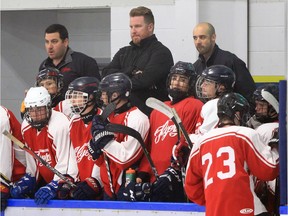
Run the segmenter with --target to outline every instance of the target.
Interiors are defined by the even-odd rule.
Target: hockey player
[[[91,155],[88,153],[88,149],[87,147],[90,140],[92,138],[91,131],[92,120],[95,115],[99,115],[102,111],[98,108],[103,106],[100,99],[101,95],[101,91],[98,89],[99,85],[99,80],[94,77],[81,77],[76,79],[69,84],[68,89],[65,96],[66,100],[70,100],[70,102],[73,114],[70,125],[70,136],[72,144],[75,150],[77,163],[79,172],[79,182],[77,182],[77,186],[72,192],[72,198],[75,199],[85,200],[90,199],[99,199],[102,194],[101,182],[99,172],[99,167],[94,162]],[[70,189],[69,184],[65,183],[66,184],[58,194],[62,197],[68,197]]]
[[[219,215],[224,216],[229,215],[254,215],[254,202],[253,191],[249,175],[250,173],[262,180],[272,180],[278,175],[279,169],[278,159],[279,155],[277,149],[267,146],[256,131],[250,128],[240,126],[246,123],[249,113],[249,104],[245,98],[237,93],[229,93],[221,96],[217,104],[217,114],[219,118],[218,128],[212,129],[201,137],[193,146],[188,163],[185,182],[185,190],[189,199],[197,204],[206,206],[206,216]]]
[[[52,103],[51,102],[51,107],[56,107],[59,102],[63,100],[64,100],[64,98],[61,94],[61,91],[63,87],[63,76],[59,70],[55,68],[50,67],[46,67],[48,68],[45,68],[40,71],[39,72],[36,79],[36,86],[42,86],[46,88],[50,94]]]
[[[143,200],[142,193],[136,190],[142,190],[142,186],[141,183],[148,182],[153,183],[152,190],[151,201],[170,201],[177,202],[184,201],[183,183],[181,177],[180,167],[175,164],[171,167],[172,147],[181,140],[181,144],[185,144],[180,151],[186,155],[178,159],[181,160],[184,158],[188,159],[189,153],[188,145],[186,144],[183,136],[182,135],[178,141],[177,126],[168,117],[157,110],[153,110],[150,116],[150,132],[149,134],[150,154],[158,173],[162,174],[157,181],[145,156],[143,157],[139,169],[137,182],[140,184],[134,186],[130,184],[125,193],[128,200],[133,200],[134,198],[130,199],[136,194],[140,195],[135,200]],[[203,103],[199,100],[194,98],[195,92],[195,83],[197,78],[197,74],[192,63],[186,62],[178,61],[170,70],[166,83],[167,88],[171,101],[166,101],[165,104],[175,109],[181,119],[184,126],[188,133],[194,133],[196,128],[196,123],[200,113]],[[184,161],[176,161],[185,166]],[[134,187],[134,194],[130,193],[132,187]]]
[[[274,84],[265,84],[267,85],[262,85],[257,88],[253,94],[253,98],[255,103],[255,114],[251,117],[247,123],[247,127],[248,126],[255,129],[262,124],[276,122],[278,122],[279,100],[279,92],[278,85]],[[262,89],[264,92],[264,96],[262,96]],[[266,93],[266,98],[265,96]]]
[[[93,137],[88,146],[89,153],[91,154],[96,163],[100,168],[100,174],[104,187],[104,200],[122,200],[122,190],[125,184],[125,170],[137,163],[143,154],[140,143],[133,137],[118,133],[114,134],[105,130],[105,125],[109,122],[106,120],[103,121],[101,116],[97,115],[93,118],[92,125],[92,130]],[[148,133],[149,127],[149,118],[136,107],[131,105],[129,98],[132,86],[130,79],[124,73],[116,73],[104,77],[100,83],[100,90],[107,93],[108,97],[108,102],[116,104],[116,110],[109,115],[109,121],[112,123],[124,125],[134,129],[140,133],[143,139],[145,139]]]
[[[51,107],[56,107],[60,101],[64,100],[64,98],[61,94],[61,91],[63,87],[63,76],[58,69],[50,67],[46,67],[48,68],[45,68],[40,71],[39,72],[36,77],[36,81],[35,86],[42,86],[46,88],[51,96]],[[23,101],[20,109],[22,118],[24,117],[25,109],[24,101]]]
[[[22,150],[8,138],[2,134],[6,130],[9,132],[19,140],[23,141],[21,133],[21,126],[19,122],[16,118],[14,114],[4,106],[0,106],[0,149],[0,155],[1,161],[0,165],[1,179],[0,185],[1,201],[1,211],[5,210],[7,204],[7,200],[10,196],[10,182],[14,182],[19,180],[25,173],[26,160],[25,159],[25,152]]]
[[[207,68],[203,71],[197,81],[196,86],[196,91],[197,97],[205,103],[201,111],[200,118],[198,119],[197,128],[196,134],[203,134],[207,132],[211,129],[216,127],[218,122],[217,109],[217,103],[220,96],[228,92],[232,92],[234,87],[235,81],[235,75],[233,71],[229,68],[223,65],[215,65]]]
[[[71,105],[69,100],[64,100],[64,96],[61,94],[63,87],[63,76],[61,72],[58,69],[50,67],[49,67],[42,69],[38,74],[36,80],[36,86],[41,86],[45,87],[48,91],[51,97],[51,106],[54,110],[62,112],[69,117],[72,117],[73,114],[71,110]]]
[[[255,110],[255,115],[252,116],[248,122],[250,126],[256,130],[260,134],[264,141],[267,146],[272,138],[277,144],[279,139],[278,135],[279,119],[278,121],[279,103],[279,89],[277,84],[266,84],[257,88],[253,96],[256,105]],[[261,200],[270,214],[279,214],[278,210],[279,206],[279,184],[275,184],[279,179],[275,179],[272,181],[263,181],[255,178],[255,191],[258,196]]]
[[[77,168],[74,150],[71,145],[69,135],[69,119],[62,113],[52,110],[51,105],[51,97],[45,87],[31,87],[28,91],[24,101],[26,109],[23,123],[22,123],[21,128],[24,140],[27,146],[46,161],[53,167],[63,174],[68,174],[74,178],[76,177],[78,171]],[[22,198],[28,195],[33,196],[34,194],[36,204],[46,204],[51,199],[55,198],[57,194],[59,177],[44,166],[38,161],[34,159],[31,155],[26,153],[26,163],[27,161],[26,174],[19,181],[14,184],[11,190],[11,196],[14,198]]]

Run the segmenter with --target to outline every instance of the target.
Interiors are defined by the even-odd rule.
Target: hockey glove
[[[158,179],[154,182],[152,188],[153,186],[151,201],[157,202],[162,201],[166,202],[173,201],[183,201],[184,197],[184,191],[182,182],[181,177],[181,172],[174,169],[174,168],[170,167],[161,175],[160,175]]]
[[[88,145],[88,151],[92,156],[93,160],[94,160],[98,159],[101,155],[102,154],[102,150],[108,142],[112,140],[114,137],[114,133],[107,131],[106,132],[105,130],[95,134],[95,138],[94,136],[90,141]]]
[[[93,137],[98,133],[105,130],[105,126],[109,123],[107,120],[103,121],[102,118],[103,117],[99,115],[95,115],[92,120],[91,133]]]
[[[268,145],[272,148],[278,148],[279,140],[279,128],[275,128],[272,133],[272,136],[268,143]]]
[[[58,182],[53,180],[48,184],[46,186],[42,187],[35,193],[35,197],[34,200],[37,205],[46,204],[48,203],[48,201],[56,197],[57,195],[58,186]]]
[[[138,171],[137,174],[137,180],[138,178],[141,179],[141,182],[146,182],[150,182],[150,174],[147,172],[142,171]],[[137,181],[136,181],[136,182],[141,183]]]
[[[126,201],[149,201],[151,192],[151,184],[146,182],[147,183],[140,183],[130,182],[126,187],[124,190],[123,195]]]
[[[188,160],[190,152],[190,150],[187,143],[185,142],[181,142],[177,145],[174,145],[172,150],[172,154],[173,158],[178,165],[179,163],[179,166],[184,167],[187,165]]]
[[[58,199],[65,200],[71,198],[70,195],[71,189],[71,185],[70,185],[66,182],[64,180],[60,179],[58,182],[58,190],[57,195]],[[74,179],[69,175],[67,174],[63,175],[68,178],[72,183],[74,183]]]
[[[102,188],[98,180],[92,177],[88,177],[90,178],[86,178],[83,182],[79,182],[76,187],[75,190],[72,191],[71,196],[73,199],[78,200],[100,200],[102,197]]]
[[[6,209],[7,205],[7,200],[10,196],[10,188],[9,183],[4,182],[0,182],[0,186],[1,202],[1,211],[4,211]]]
[[[12,198],[24,198],[28,196],[32,196],[30,195],[33,194],[35,190],[36,180],[36,178],[31,176],[31,174],[26,173],[19,181],[14,184],[10,190],[10,195],[11,193]]]

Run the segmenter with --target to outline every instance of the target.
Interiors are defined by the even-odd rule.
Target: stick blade
[[[107,118],[116,108],[116,104],[114,103],[109,103],[105,108],[102,113],[101,115],[103,120],[107,119]]]
[[[146,105],[166,115],[167,116],[169,116],[167,117],[171,119],[175,116],[173,116],[173,111],[172,113],[171,107],[170,107],[163,102],[155,98],[151,97],[149,97],[146,101]]]
[[[7,130],[4,130],[3,133],[3,135],[7,136],[9,133]]]

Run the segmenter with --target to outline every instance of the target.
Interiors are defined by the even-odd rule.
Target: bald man
[[[236,76],[236,80],[234,88],[234,92],[241,93],[249,102],[251,106],[252,104],[251,112],[254,112],[254,104],[252,99],[253,93],[256,89],[254,81],[245,63],[234,54],[228,51],[221,50],[216,43],[216,37],[215,28],[209,23],[203,22],[205,23],[200,23],[194,28],[193,33],[193,37],[195,46],[199,53],[199,59],[194,63],[194,67],[199,75],[204,69],[213,65],[224,65],[232,69]]]

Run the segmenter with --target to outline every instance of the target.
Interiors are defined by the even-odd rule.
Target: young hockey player
[[[150,151],[151,158],[155,165],[155,167],[160,176],[157,180],[154,175],[146,157],[143,157],[139,169],[137,182],[139,183],[134,186],[132,182],[128,187],[125,192],[127,200],[144,200],[143,196],[148,199],[147,193],[145,196],[144,194],[142,185],[146,182],[152,183],[150,191],[151,191],[150,198],[151,201],[163,201],[180,202],[185,200],[181,172],[181,166],[185,166],[185,157],[187,160],[190,152],[183,136],[181,136],[179,141],[177,127],[170,118],[157,110],[153,110],[150,116],[150,133],[149,137]],[[175,109],[182,121],[182,123],[188,133],[194,133],[196,128],[196,123],[200,113],[203,103],[199,100],[194,98],[195,92],[195,84],[197,77],[195,70],[192,63],[179,61],[171,68],[166,83],[167,88],[171,101],[166,101],[165,104],[170,107]],[[180,141],[181,145],[178,150],[183,153],[182,157],[178,157],[179,161],[173,161],[172,166],[171,167],[172,147]]]
[[[102,116],[97,115],[93,118],[91,132],[92,130],[93,137],[88,146],[89,153],[91,154],[96,163],[100,168],[100,174],[104,187],[104,200],[123,200],[123,195],[122,190],[125,184],[125,170],[138,163],[143,154],[143,151],[140,144],[136,138],[120,133],[112,133],[105,130],[105,126],[108,122],[106,119],[102,120]],[[142,138],[145,139],[148,133],[149,127],[149,118],[136,107],[131,105],[129,98],[132,87],[131,81],[128,76],[122,73],[116,73],[104,77],[100,83],[100,90],[107,93],[108,97],[108,102],[116,104],[116,110],[109,115],[109,121],[112,123],[124,125],[134,129],[140,133]]]
[[[26,109],[23,122],[21,128],[25,144],[34,151],[37,155],[41,157],[53,167],[63,174],[68,174],[74,178],[76,177],[78,171],[77,168],[74,150],[71,145],[69,135],[69,119],[62,113],[55,111],[51,108],[51,97],[45,87],[31,87],[28,91],[24,101]],[[26,174],[19,181],[14,184],[11,190],[11,196],[14,198],[22,198],[28,196],[34,196],[35,202],[37,204],[46,204],[51,199],[55,198],[57,194],[59,177],[37,160],[34,159],[30,154],[26,153],[26,163],[27,161]]]
[[[94,77],[80,77],[71,82],[68,87],[65,98],[70,101],[72,111],[74,115],[70,121],[70,138],[76,154],[76,159],[79,172],[79,180],[76,181],[77,187],[73,189],[71,194],[73,199],[88,200],[100,199],[102,195],[102,189],[99,171],[99,167],[94,162],[91,155],[88,153],[88,149],[87,147],[89,142],[92,137],[91,132],[92,120],[95,115],[98,115],[102,112],[99,107],[102,107],[102,103],[100,99],[101,95],[101,91],[99,89],[99,80]],[[63,182],[65,185],[59,193],[60,196],[69,198],[70,188],[68,184]]]
[[[260,136],[256,131],[250,128],[241,126],[246,123],[249,112],[249,104],[245,98],[237,93],[229,93],[220,97],[217,106],[217,114],[219,118],[218,128],[212,129],[201,137],[193,146],[188,163],[185,182],[185,190],[188,198],[197,204],[206,206],[206,215],[224,215],[255,215],[254,208],[254,200],[253,183],[250,179],[249,175],[251,174],[263,180],[272,180],[278,175],[279,169],[278,159],[279,155],[277,149],[265,145]]]
[[[255,114],[248,120],[248,125],[255,129],[262,137],[266,145],[270,145],[271,139],[273,138],[273,142],[278,143],[279,138],[278,136],[279,118],[278,120],[279,106],[279,89],[277,84],[264,84],[257,88],[254,93],[253,97],[255,101]],[[265,181],[255,178],[255,191],[258,196],[264,205],[265,205],[266,209],[261,208],[260,212],[268,211],[267,215],[274,214],[279,214],[279,183],[277,178],[272,181]]]
[[[1,142],[0,149],[0,153],[1,161],[0,165],[1,179],[0,183],[1,203],[1,211],[5,210],[7,204],[7,200],[10,196],[10,182],[14,182],[19,180],[25,173],[26,160],[25,159],[25,152],[19,147],[15,144],[7,137],[3,133],[5,130],[9,132],[19,140],[23,141],[21,130],[21,125],[13,113],[4,106],[0,106],[0,144]]]

